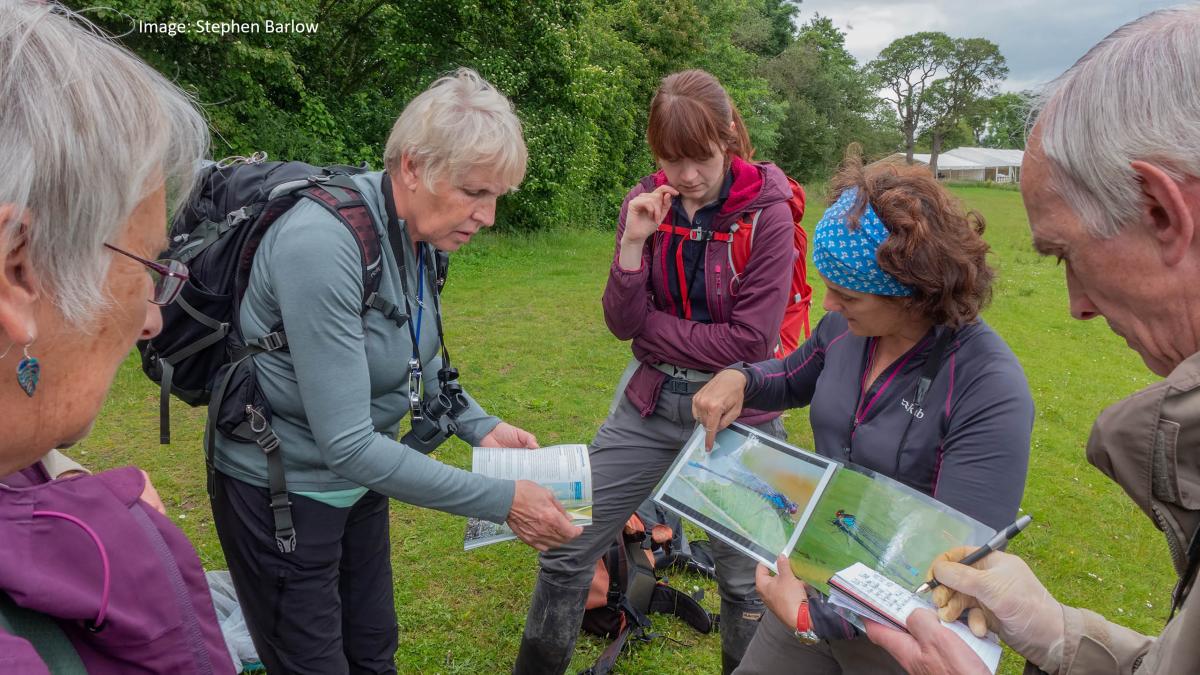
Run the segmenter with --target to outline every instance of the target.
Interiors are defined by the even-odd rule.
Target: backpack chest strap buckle
[[[698,227],[694,228],[686,228],[673,225],[668,222],[665,222],[659,226],[658,231],[674,236],[681,236],[690,241],[701,242],[713,241],[728,242],[732,241],[732,232],[720,232],[715,230]]]

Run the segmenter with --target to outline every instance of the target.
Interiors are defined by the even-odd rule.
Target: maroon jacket
[[[640,269],[630,271],[619,267],[619,251],[630,199],[667,182],[662,171],[642,179],[626,196],[620,212],[614,257],[603,299],[605,322],[619,340],[633,339],[632,352],[641,363],[624,392],[644,417],[653,413],[666,375],[650,365],[660,363],[713,372],[739,362],[756,362],[770,358],[776,345],[789,292],[794,255],[792,218],[787,202],[792,194],[784,173],[771,163],[748,163],[735,157],[732,163],[733,181],[729,196],[713,224],[715,231],[728,232],[742,214],[762,209],[747,266],[735,284],[729,262],[729,243],[709,240],[705,255],[705,284],[712,324],[681,319],[669,310],[669,292],[666,284],[665,233],[659,232],[647,240]],[[739,421],[757,425],[778,416],[778,412],[746,410]]]
[[[139,470],[128,468],[54,481],[36,466],[0,479],[0,589],[17,605],[55,619],[78,654],[88,673],[103,675],[141,673],[223,675],[235,670],[221,633],[201,564],[188,539],[170,520],[139,500],[146,484]],[[0,630],[0,672],[45,673],[45,667],[27,641]],[[104,614],[100,630],[90,631],[85,625]]]

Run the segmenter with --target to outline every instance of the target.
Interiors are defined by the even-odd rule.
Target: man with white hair
[[[1102,316],[1154,372],[1165,379],[1106,409],[1096,421],[1086,450],[1089,461],[1119,484],[1165,535],[1178,578],[1167,625],[1158,637],[1145,636],[1090,611],[1058,604],[1019,556],[994,552],[971,568],[956,563],[969,549],[950,550],[931,570],[942,585],[932,597],[942,619],[955,619],[966,609],[976,634],[990,626],[1035,669],[1051,673],[1200,673],[1200,594],[1192,592],[1200,559],[1200,315],[1200,135],[1200,5],[1151,13],[1122,27],[1100,42],[1053,84],[1042,101],[1023,164],[1022,190],[1037,251],[1063,261],[1072,317],[1083,320]],[[975,655],[923,610],[909,618],[910,635],[872,624],[869,634],[913,673],[987,673]]]

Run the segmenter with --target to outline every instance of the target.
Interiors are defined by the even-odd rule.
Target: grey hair
[[[6,163],[0,175],[0,204],[14,205],[19,216],[5,224],[11,241],[26,218],[30,260],[44,291],[67,320],[85,328],[110,301],[103,283],[112,259],[102,245],[113,240],[139,203],[165,183],[172,207],[182,202],[193,186],[197,164],[208,148],[208,127],[190,97],[87,20],[56,3],[21,0],[0,0],[0,154]]]
[[[1118,235],[1124,226],[1137,220],[1141,195],[1131,162],[1141,160],[1157,165],[1178,181],[1185,177],[1200,177],[1200,4],[1156,11],[1124,25],[1099,42],[1042,93],[1035,104],[1035,120],[1049,168],[1051,187],[1085,224],[1091,234],[1101,239]]]
[[[421,169],[424,185],[432,191],[437,180],[445,176],[455,181],[475,166],[492,166],[511,189],[522,181],[526,170],[527,154],[520,123],[509,100],[471,68],[461,68],[437,80],[409,103],[396,121],[386,143],[383,162],[390,172],[398,173],[402,157],[406,155]]]

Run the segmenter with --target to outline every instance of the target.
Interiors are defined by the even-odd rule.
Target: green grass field
[[[1018,192],[957,186],[954,191],[987,217],[999,280],[986,320],[1006,339],[1025,367],[1037,408],[1030,474],[1023,507],[1036,521],[1014,544],[1060,601],[1093,609],[1139,630],[1156,633],[1165,621],[1173,579],[1165,546],[1147,519],[1105,477],[1085,463],[1083,449],[1094,417],[1105,406],[1153,380],[1138,358],[1100,322],[1077,323],[1068,316],[1062,270],[1033,253]],[[629,348],[609,335],[602,319],[600,299],[612,253],[611,232],[580,228],[522,236],[483,236],[455,256],[445,300],[448,340],[465,385],[488,410],[537,434],[541,444],[588,442],[606,414],[615,383],[629,357]],[[399,670],[406,673],[506,673],[515,655],[536,570],[535,551],[515,542],[463,553],[464,519],[393,502],[391,530],[396,602],[400,625]],[[205,494],[201,445],[203,410],[173,403],[173,445],[157,445],[157,392],[131,358],[119,372],[109,401],[92,434],[71,453],[95,470],[134,463],[149,471],[173,518],[188,533],[208,568],[224,568]],[[619,673],[719,673],[719,637],[698,635],[679,622],[657,617],[654,624],[673,639],[635,646],[621,660]],[[793,410],[785,419],[793,443],[812,447],[806,412]],[[606,643],[581,637],[572,673],[589,666]],[[437,452],[441,461],[469,468],[469,449],[456,439]],[[715,609],[716,589],[691,577],[673,577],[676,586],[710,588],[706,602]],[[814,224],[823,208],[814,196],[806,222]],[[1018,673],[1021,665],[1009,654],[1001,672]],[[822,295],[818,286],[814,325]]]

